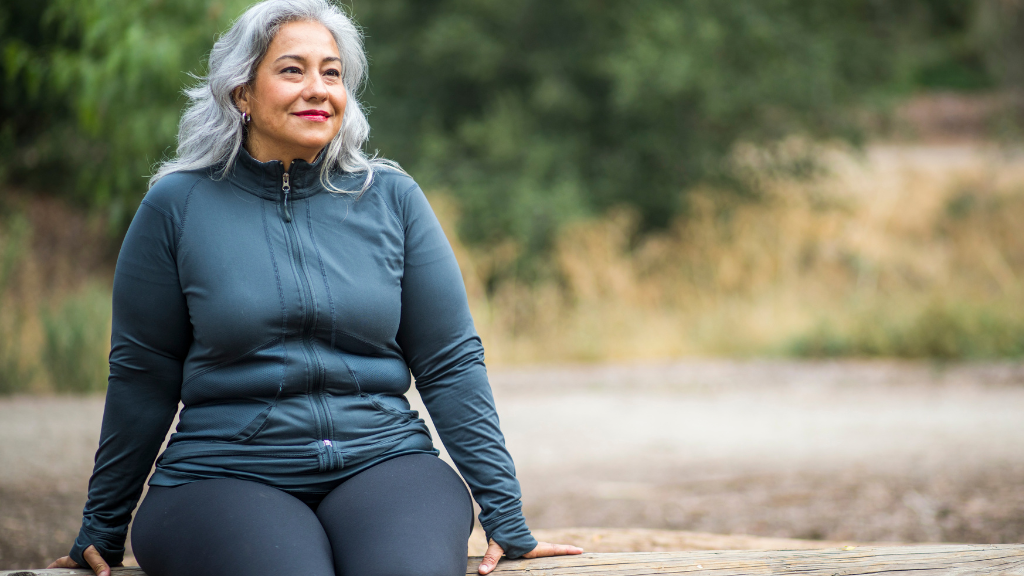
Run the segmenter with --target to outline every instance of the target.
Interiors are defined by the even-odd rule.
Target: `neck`
[[[312,164],[319,154],[320,150],[312,151],[299,151],[293,150],[289,151],[271,150],[266,147],[260,145],[259,141],[254,138],[248,138],[244,144],[246,151],[256,160],[264,163],[274,161],[282,161],[285,171],[289,170],[294,159],[300,159]]]

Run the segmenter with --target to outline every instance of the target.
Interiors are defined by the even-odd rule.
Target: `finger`
[[[569,545],[553,544],[545,542],[539,542],[535,548],[524,556],[524,558],[534,558],[554,556],[582,554],[583,549],[575,546]]]
[[[77,563],[68,556],[64,556],[56,560],[49,565],[46,569],[61,568],[82,568]]]
[[[583,549],[579,547],[571,545],[551,544],[552,550],[552,555],[574,555],[583,553]]]
[[[106,562],[99,553],[94,546],[90,545],[83,553],[83,556],[97,576],[110,576],[110,568]]]
[[[504,552],[501,546],[497,544],[494,540],[490,540],[487,550],[478,569],[479,574],[484,575],[489,574],[496,566],[500,558]]]

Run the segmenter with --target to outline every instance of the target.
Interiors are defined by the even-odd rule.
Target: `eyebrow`
[[[293,59],[302,62],[306,62],[306,58],[302,56],[290,54],[285,54],[275,59],[275,62],[285,59]],[[324,58],[321,62],[341,62],[341,59],[339,57],[329,56]]]

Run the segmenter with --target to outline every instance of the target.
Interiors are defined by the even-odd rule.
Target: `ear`
[[[231,93],[234,102],[237,108],[241,111],[249,112],[249,93],[248,86],[243,84],[233,89]]]

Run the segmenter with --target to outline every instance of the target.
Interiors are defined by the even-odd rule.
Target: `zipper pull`
[[[290,184],[289,173],[285,172],[283,175],[282,184],[282,190],[283,196],[282,207],[283,217],[286,222],[291,222],[292,218],[290,210],[288,206],[288,197],[291,189]]]

